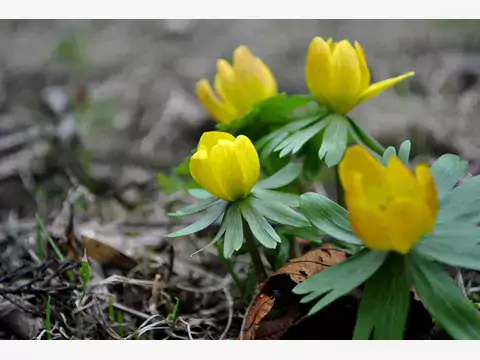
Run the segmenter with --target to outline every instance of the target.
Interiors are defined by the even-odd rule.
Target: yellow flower
[[[217,197],[227,201],[233,201],[241,199],[248,195],[255,184],[258,180],[260,173],[260,165],[257,152],[253,144],[246,136],[242,135],[235,137],[228,133],[222,132],[205,132],[201,137],[197,151],[190,159],[190,172],[193,178],[208,192]]]
[[[277,87],[275,79],[270,70],[261,60],[253,55],[247,46],[242,45],[236,48],[233,55],[233,67],[224,59],[217,60],[217,72],[214,82],[215,94],[207,79],[201,79],[196,85],[196,94],[199,101],[210,115],[217,121],[221,123],[228,124],[234,119],[244,116],[252,106],[259,102],[277,94]]]
[[[310,44],[306,64],[306,81],[310,92],[318,102],[332,111],[339,114],[344,114],[348,112],[358,104],[373,97],[403,80],[414,75],[414,71],[370,85],[370,74],[364,52],[360,44],[356,41],[354,48],[348,40],[343,40],[337,43],[329,39],[325,42],[321,37],[315,37]]]
[[[376,160],[361,145],[356,145],[349,148],[339,166],[340,179],[345,190],[346,205],[349,212],[350,222],[355,234],[361,239],[366,246],[374,250],[387,250],[406,254],[419,239],[433,230],[438,208],[438,198],[434,180],[427,165],[418,165],[415,169],[415,175],[395,156],[390,157],[388,164],[385,168]]]

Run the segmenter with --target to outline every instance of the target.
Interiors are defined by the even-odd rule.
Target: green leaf
[[[372,251],[365,248],[364,250],[342,262],[318,273],[296,286],[293,290],[294,293],[299,295],[308,294],[299,302],[304,303],[309,302],[325,294],[311,309],[308,314],[309,316],[314,314],[337,299],[354,289],[363,283],[375,273],[385,260],[387,252]]]
[[[319,114],[314,114],[316,115],[311,116],[292,122],[291,122],[284,126],[276,130],[265,136],[259,140],[255,143],[255,147],[259,150],[271,142],[271,141],[276,139],[283,134],[287,133],[286,134],[297,131],[307,126],[315,121],[319,119]]]
[[[258,212],[262,214],[267,218],[279,224],[287,225],[295,227],[306,227],[310,225],[309,221],[301,214],[298,213],[282,203],[273,201],[263,200],[252,197],[250,203]]]
[[[325,233],[312,226],[308,226],[310,227],[301,228],[287,229],[282,229],[282,234],[288,235],[292,235],[306,240],[317,244],[322,244],[323,242],[321,236],[327,235]]]
[[[325,158],[325,164],[329,167],[331,167],[338,164],[342,158],[347,146],[348,138],[348,127],[344,117],[339,115],[331,115],[326,119],[330,120],[330,123],[326,129],[324,134],[322,143],[318,153],[319,158],[321,159]]]
[[[175,298],[176,302],[174,306],[172,313],[169,313],[166,318],[167,321],[173,321],[177,319],[178,315],[179,304],[179,300],[176,296]]]
[[[480,340],[480,314],[471,301],[466,298],[450,278],[437,263],[428,260],[414,250],[409,253],[409,266],[408,268],[416,290],[423,303],[437,323],[443,327],[453,338],[460,340]]]
[[[441,200],[449,191],[453,189],[456,184],[465,173],[468,167],[468,162],[453,154],[444,154],[432,164],[430,170],[435,180],[438,196]]]
[[[480,220],[480,176],[475,176],[447,193],[443,197],[440,202],[440,208],[437,217],[437,223],[448,223],[455,222],[472,223],[477,224]]]
[[[189,256],[192,257],[197,254],[203,251],[213,245],[217,243],[224,235],[226,231],[226,229],[230,224],[232,219],[231,218],[232,213],[233,212],[229,211],[233,203],[229,203],[222,219],[222,223],[220,229],[210,243],[206,246],[196,251]]]
[[[191,151],[191,153],[186,157],[185,157],[181,164],[180,164],[173,169],[173,172],[178,175],[182,175],[189,176],[190,174],[190,167],[189,169],[190,163],[190,159],[192,155],[196,152],[196,149],[195,149]]]
[[[205,210],[217,204],[222,202],[223,200],[213,197],[197,204],[193,204],[185,207],[173,213],[168,213],[169,216],[175,217],[189,215],[197,213]]]
[[[305,193],[300,198],[300,207],[303,213],[312,224],[318,229],[339,240],[356,245],[360,245],[363,243],[354,234],[350,226],[348,218],[348,213],[345,209],[326,197],[315,193]]]
[[[259,181],[256,185],[257,187],[267,189],[274,189],[282,187],[289,184],[299,176],[302,170],[303,166],[302,164],[289,163],[284,167],[280,170],[271,176],[266,179]]]
[[[227,218],[225,235],[224,240],[224,255],[226,259],[230,258],[234,251],[238,251],[241,247],[243,243],[244,238],[243,231],[243,223],[241,214],[237,204],[233,202],[229,207],[226,214]]]
[[[399,149],[398,156],[400,159],[404,164],[408,164],[409,163],[411,148],[411,144],[410,140],[405,140],[401,145]]]
[[[350,118],[346,117],[348,121],[349,126],[349,132],[355,141],[367,149],[371,151],[372,155],[373,155],[379,160],[381,160],[381,156],[384,153],[385,149],[378,141],[368,134]]]
[[[282,238],[282,240],[278,248],[278,254],[277,252],[276,260],[274,266],[275,269],[278,269],[284,265],[288,260],[290,256],[290,253],[291,241],[295,241],[294,240],[287,238]]]
[[[285,139],[290,135],[287,133],[279,133],[276,137],[271,140],[265,146],[259,150],[259,157],[261,162],[264,163],[268,158],[274,151],[275,148]]]
[[[394,253],[390,253],[381,266],[366,283],[358,312],[354,333],[353,340],[368,340],[373,330],[373,340],[402,340],[409,308],[410,298],[409,279],[408,281],[406,266],[406,260],[404,256]]]
[[[258,188],[254,188],[251,193],[255,197],[263,200],[280,202],[289,207],[299,207],[300,196],[295,194],[285,193],[280,192],[271,190]]]
[[[300,150],[305,143],[325,128],[329,123],[328,117],[327,119],[319,119],[319,121],[308,127],[304,129],[298,131],[284,140],[276,147],[274,151],[280,151],[279,157],[283,157],[289,154],[294,154]]]
[[[389,159],[392,156],[396,156],[396,150],[393,146],[389,146],[385,151],[383,154],[382,161],[383,165],[386,166],[387,166]]]
[[[88,260],[87,256],[86,249],[84,251],[84,255],[82,259],[82,263],[81,268],[79,272],[79,275],[82,280],[84,286],[91,280],[90,271]]]
[[[480,270],[480,228],[472,224],[438,224],[435,228],[433,233],[423,237],[415,247],[416,251],[426,256],[431,257],[440,262],[450,265],[469,269]]]
[[[218,129],[235,134],[243,133],[252,139],[256,139],[266,133],[270,132],[272,127],[279,126],[288,123],[294,122],[295,120],[304,118],[314,115],[318,116],[328,111],[323,108],[309,95],[294,95],[288,96],[284,92],[255,104],[243,118],[236,119],[228,124],[219,124]]]
[[[198,199],[202,200],[207,199],[215,197],[214,196],[205,190],[200,188],[196,189],[196,188],[192,189],[189,189],[188,192],[190,195]]]
[[[251,204],[251,198],[247,198],[239,204],[240,210],[244,219],[248,224],[251,231],[255,238],[264,246],[272,249],[276,247],[277,243],[281,242],[280,238],[273,228],[264,217],[261,213],[256,210]]]
[[[188,226],[175,232],[169,234],[166,236],[171,238],[178,237],[188,235],[202,230],[206,228],[210,225],[214,223],[225,211],[226,207],[228,203],[222,202],[218,204],[209,208],[205,214],[205,215],[195,222]]]

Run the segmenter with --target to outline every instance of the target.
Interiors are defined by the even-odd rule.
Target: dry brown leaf
[[[292,325],[297,321],[301,314],[299,300],[299,296],[292,293],[291,291],[295,286],[311,276],[346,259],[346,253],[333,247],[329,244],[323,244],[320,249],[313,250],[302,256],[288,261],[284,266],[277,271],[264,283],[260,287],[260,291],[252,301],[246,312],[242,326],[239,339],[242,340],[279,339],[288,329]]]
[[[137,265],[136,261],[110,246],[95,239],[85,236],[81,236],[81,242],[87,253],[89,257],[99,262],[102,266],[113,267],[121,269],[125,271],[129,271]]]

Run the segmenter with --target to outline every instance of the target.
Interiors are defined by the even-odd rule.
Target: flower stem
[[[247,248],[251,256],[252,260],[254,266],[256,279],[259,284],[264,281],[267,277],[267,275],[261,258],[252,233],[247,223],[244,221],[244,234]]]

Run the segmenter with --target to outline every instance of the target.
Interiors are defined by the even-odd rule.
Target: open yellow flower
[[[208,192],[217,197],[227,201],[233,201],[241,199],[248,195],[259,178],[260,172],[260,167],[259,158],[256,150],[250,139],[243,135],[235,137],[228,133],[211,131],[213,132],[205,132],[201,137],[197,151],[190,159],[190,172],[193,178]]]
[[[415,169],[415,175],[395,156],[390,157],[388,164],[385,168],[363,148],[359,144],[349,148],[339,166],[339,173],[342,184],[345,190],[345,197],[351,225],[355,233],[363,242],[366,246],[374,250],[387,250],[406,254],[419,239],[433,230],[438,209],[438,198],[434,180],[427,165],[418,165]]]
[[[233,55],[233,67],[224,59],[217,60],[217,73],[214,80],[215,95],[207,79],[201,79],[196,85],[196,94],[199,101],[210,115],[217,121],[221,123],[228,124],[234,119],[244,116],[252,106],[259,102],[277,94],[277,86],[276,81],[269,68],[258,58],[253,55],[247,46],[242,45],[236,48]]]
[[[373,97],[403,80],[414,75],[414,71],[370,85],[370,74],[365,55],[361,45],[356,41],[353,47],[347,39],[339,42],[333,42],[331,38],[326,41],[320,37],[315,37],[310,44],[307,56],[306,67],[306,81],[310,92],[318,102],[332,111],[339,114],[344,114],[348,112],[358,104]]]

